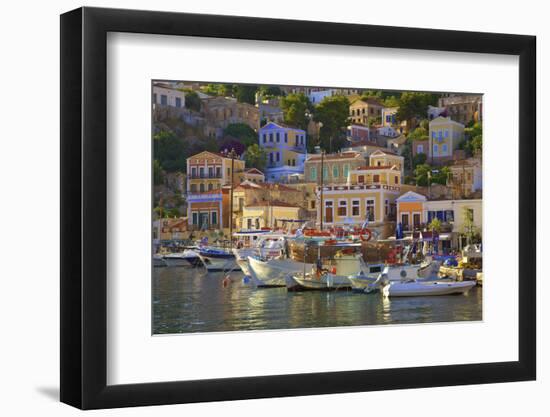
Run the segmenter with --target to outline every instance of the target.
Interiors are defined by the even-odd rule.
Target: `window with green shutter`
[[[339,174],[339,169],[337,165],[334,165],[333,168],[333,172],[332,174],[333,178],[338,178]]]
[[[344,164],[343,171],[343,176],[347,178],[349,173],[349,168],[350,168],[349,164]]]
[[[317,171],[316,167],[311,167],[310,172],[310,180],[315,181],[317,180]]]

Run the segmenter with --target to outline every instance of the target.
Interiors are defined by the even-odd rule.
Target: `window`
[[[231,174],[231,169],[229,168],[227,168],[227,176],[229,177]]]
[[[333,178],[338,178],[339,174],[339,169],[337,165],[334,165],[333,167],[332,174]]]
[[[248,218],[247,221],[247,229],[250,229],[248,230],[252,229],[252,219]]]
[[[280,154],[278,151],[276,154],[276,161],[279,162],[280,160]]]
[[[196,177],[196,169],[197,168],[193,167],[191,169],[191,176],[192,178]]]
[[[349,174],[349,170],[350,168],[349,164],[344,164],[343,169],[343,175],[346,179],[347,178]]]
[[[193,225],[197,225],[198,223],[198,214],[197,212],[193,212],[192,215],[192,223]]]
[[[285,143],[288,143],[288,133],[286,132],[285,131],[284,138]]]
[[[216,176],[217,178],[221,178],[221,167],[216,167]]]
[[[397,184],[399,183],[399,176],[396,175],[394,178],[394,183]]]
[[[447,144],[442,144],[442,149],[441,154],[443,155],[447,155],[448,148]]]
[[[423,145],[417,145],[417,153],[422,153],[424,152],[423,147]]]
[[[199,191],[202,192],[206,191],[205,190],[205,186],[202,182],[199,187]]]
[[[389,214],[389,200],[387,199],[385,199],[385,216],[388,216]]]
[[[338,203],[338,216],[343,216],[343,217],[347,216],[347,200],[340,200]]]
[[[436,155],[438,154],[438,146],[439,145],[435,144],[433,146],[433,154]]]
[[[359,216],[360,214],[360,200],[356,199],[355,199],[353,200],[352,201],[352,216]]]
[[[191,193],[195,193],[197,189],[197,188],[196,184],[192,184],[191,183],[190,188]]]
[[[432,131],[432,139],[435,139],[436,137],[436,132],[434,131]]]
[[[161,95],[161,105],[166,105],[168,104],[168,100],[166,95]]]
[[[266,143],[267,139],[267,134],[264,133],[263,136],[263,143]]]
[[[328,179],[328,167],[324,166],[323,169],[323,179]]]
[[[269,136],[269,142],[273,142],[273,133],[270,133]]]
[[[449,135],[449,132],[447,128],[444,132],[444,136],[446,139]]]
[[[441,139],[443,138],[443,132],[444,131],[440,130],[438,132],[438,138]]]
[[[373,182],[375,183],[379,183],[380,181],[380,175],[378,174],[374,174],[373,177]]]
[[[212,213],[211,211],[211,223],[212,225],[216,225],[217,223],[217,212],[213,211]]]
[[[316,202],[315,200],[311,200],[310,205],[310,209],[313,210],[316,208]]]
[[[211,183],[208,184],[208,189],[209,191],[213,190],[213,184]]]
[[[214,168],[212,167],[208,167],[208,177],[211,178],[213,177],[214,172]]]
[[[200,167],[199,170],[200,178],[204,178],[205,174],[205,172],[204,167]]]
[[[358,183],[364,183],[364,177],[363,175],[359,175],[358,178]]]
[[[276,134],[276,142],[279,143],[280,141],[280,134],[278,131]]]
[[[182,101],[180,97],[176,97],[175,99],[175,103],[176,107],[180,108],[181,106],[182,108]]]
[[[367,199],[366,202],[366,212],[367,216],[366,216],[368,221],[374,221],[375,219],[375,200],[373,199]]]

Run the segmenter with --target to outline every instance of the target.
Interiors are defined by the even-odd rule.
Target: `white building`
[[[313,105],[317,105],[323,100],[327,97],[331,97],[335,95],[336,95],[336,91],[333,89],[326,89],[328,90],[312,91],[308,96],[308,97],[310,101]]]
[[[185,107],[185,93],[173,87],[169,84],[159,83],[155,83],[153,86],[153,104],[160,106],[168,106],[172,107],[181,108]]]

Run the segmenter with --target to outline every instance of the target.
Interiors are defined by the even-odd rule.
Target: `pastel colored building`
[[[303,219],[303,215],[304,209],[298,205],[276,200],[268,202],[263,202],[243,207],[242,217],[238,218],[241,229],[252,230],[266,228],[275,229],[283,226],[289,221],[298,221]]]
[[[425,225],[425,214],[424,203],[428,200],[424,195],[411,191],[409,191],[402,195],[396,200],[397,206],[397,222],[400,223],[404,231],[419,230]]]
[[[396,167],[400,173],[402,178],[404,175],[404,157],[387,150],[377,150],[369,156],[369,166],[372,167],[382,167],[380,166]]]
[[[401,224],[404,231],[410,233],[414,231],[424,231],[428,229],[431,222],[435,219],[439,219],[440,229],[437,237],[441,241],[440,248],[445,251],[460,249],[466,244],[465,239],[466,233],[474,233],[482,237],[482,222],[483,212],[481,199],[428,200],[425,196],[415,192],[409,191],[396,199],[397,207],[397,222]],[[465,219],[471,218],[471,223]]]
[[[312,91],[309,93],[308,97],[311,103],[316,106],[317,105],[323,101],[326,97],[331,97],[337,94],[336,90],[332,89],[324,89],[326,90]]]
[[[321,184],[321,180],[325,184],[347,183],[350,171],[365,165],[365,159],[359,152],[341,152],[343,153],[327,154],[326,155],[316,154],[311,155],[306,159],[305,166],[305,181]]]
[[[318,220],[322,220],[324,226],[361,225],[367,221],[370,228],[377,230],[384,236],[388,236],[388,226],[392,225],[395,220],[396,208],[395,202],[401,191],[401,172],[395,167],[381,166],[361,167],[350,171],[349,179],[346,184],[333,184],[322,187],[322,207],[319,203],[317,216]],[[321,186],[317,193],[319,201],[321,198]]]
[[[248,181],[255,183],[264,183],[265,181],[265,177],[264,173],[259,170],[255,168],[249,168],[251,169],[247,169],[241,174],[239,174],[239,182]]]
[[[470,158],[468,159],[458,160],[449,166],[451,173],[447,186],[452,188],[453,197],[458,198],[466,198],[470,197],[474,194],[482,191],[482,163],[480,159],[476,158]]]
[[[453,155],[460,143],[464,141],[464,125],[453,120],[449,117],[438,117],[429,122],[429,149],[428,158],[435,163],[441,163],[453,159]]]
[[[414,140],[412,144],[412,152],[413,156],[415,156],[422,153],[426,155],[427,158],[430,144],[429,140]]]
[[[169,84],[163,83],[153,83],[153,103],[155,106],[170,107],[181,108],[185,107],[185,93],[174,87]]]
[[[342,149],[342,152],[355,152],[360,153],[366,161],[370,155],[375,152],[379,150],[383,151],[388,149],[377,144],[377,142],[365,141],[360,141],[356,142],[350,142],[348,147]]]
[[[187,198],[188,208],[187,215],[190,228],[195,229],[219,229],[229,226],[228,219],[228,190],[231,184],[231,180],[238,181],[240,174],[244,172],[245,162],[239,159],[233,159],[234,174],[231,170],[232,159],[226,155],[205,151],[187,158]]]
[[[259,130],[259,146],[265,150],[267,157],[266,180],[271,182],[278,181],[288,181],[289,176],[296,174],[303,174],[304,170],[304,164],[306,157],[306,131],[291,127],[279,123],[269,122]]]
[[[365,141],[370,141],[370,130],[368,126],[361,124],[352,124],[347,127],[347,137],[348,141],[352,142]]]
[[[377,118],[381,117],[383,107],[384,106],[374,99],[359,99],[352,103],[349,108],[349,113],[350,119],[352,123],[358,123],[363,124],[369,126],[369,118]]]
[[[482,121],[483,116],[482,101],[482,95],[468,94],[465,95],[461,94],[452,94],[446,97],[441,97],[438,102],[439,107],[445,108],[447,115],[453,119],[465,125],[473,121],[477,122]]]

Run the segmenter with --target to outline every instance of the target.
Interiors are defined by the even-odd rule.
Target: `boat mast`
[[[231,161],[231,175],[230,182],[231,180],[230,189],[230,207],[229,218],[230,234],[229,238],[230,242],[230,250],[232,247],[233,215],[233,190],[234,184],[233,186],[234,176],[234,163],[235,153],[234,148],[232,148],[230,153]]]
[[[323,208],[323,198],[324,178],[324,150],[321,150],[321,171],[320,173],[321,179],[320,206],[320,214],[321,212],[320,221],[320,229],[322,232],[323,228],[323,215],[324,217]]]

